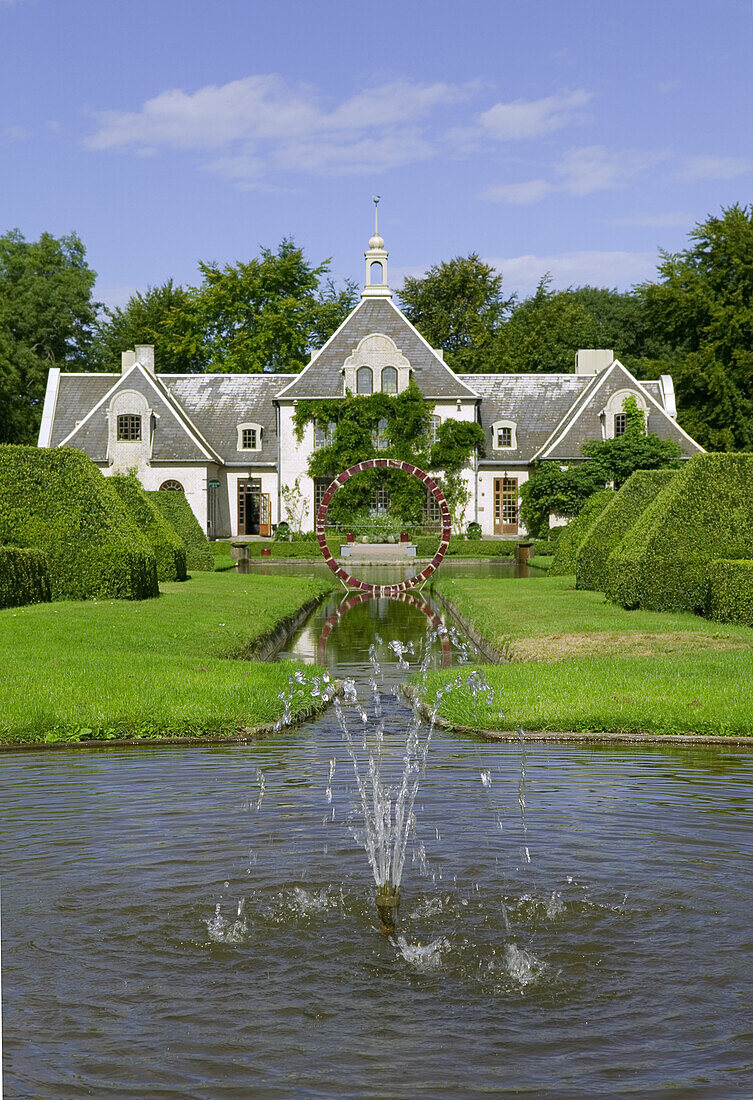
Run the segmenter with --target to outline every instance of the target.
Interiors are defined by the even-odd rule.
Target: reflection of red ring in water
[[[449,509],[444,495],[436,482],[426,473],[410,463],[394,459],[372,459],[354,465],[337,476],[327,488],[318,511],[316,521],[316,534],[320,549],[328,566],[344,584],[375,596],[395,597],[424,582],[435,572],[442,560],[449,545],[451,525]],[[404,581],[391,585],[377,585],[357,579],[339,565],[329,550],[324,530],[330,502],[336,491],[352,477],[357,474],[374,468],[380,468],[400,470],[416,477],[432,494],[439,505],[442,519],[442,535],[438,549],[431,561],[421,572]]]
[[[358,606],[375,598],[379,598],[368,592],[360,592],[349,597],[341,603],[324,624],[317,644],[317,661],[318,665],[324,665],[328,640],[333,629],[345,613]],[[404,592],[387,598],[406,603],[419,609],[425,616],[435,630],[445,626],[439,615],[435,613],[429,604],[412,593]],[[441,634],[442,654],[442,667],[451,667],[452,648],[448,633]]]

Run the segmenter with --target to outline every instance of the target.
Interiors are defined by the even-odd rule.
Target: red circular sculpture
[[[423,583],[436,571],[444,556],[449,544],[451,526],[449,509],[445,498],[437,483],[424,471],[407,462],[394,459],[371,459],[352,466],[337,476],[327,488],[318,511],[316,521],[316,534],[320,549],[328,566],[344,584],[376,596],[395,596]],[[438,502],[442,519],[442,535],[438,549],[431,561],[422,571],[407,580],[391,585],[378,585],[357,579],[339,565],[332,555],[327,544],[324,529],[329,506],[333,496],[349,479],[357,474],[375,468],[399,470],[414,476],[424,484]]]

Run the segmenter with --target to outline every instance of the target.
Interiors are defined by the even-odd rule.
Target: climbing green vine
[[[406,390],[396,395],[382,394],[354,395],[348,390],[344,399],[311,399],[298,401],[294,416],[294,431],[300,443],[308,423],[319,425],[325,444],[313,451],[307,466],[312,478],[333,478],[345,469],[370,458],[393,457],[442,474],[441,480],[452,512],[452,497],[458,497],[461,470],[467,465],[475,448],[483,449],[484,434],[479,424],[447,419],[440,425],[437,442],[432,444],[430,433],[433,404],[425,399],[413,380]],[[383,487],[389,492],[391,512],[407,523],[421,524],[425,505],[426,489],[414,479],[400,471],[376,469],[362,473],[349,480],[333,499],[329,514],[331,521],[341,523],[352,522],[357,515],[369,513],[377,487]]]

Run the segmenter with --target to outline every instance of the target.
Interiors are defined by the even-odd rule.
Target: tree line
[[[683,251],[659,254],[656,278],[624,292],[586,285],[556,292],[544,273],[535,293],[525,298],[504,295],[503,276],[473,253],[434,265],[422,277],[406,278],[398,293],[403,311],[432,345],[443,350],[447,364],[456,372],[558,373],[570,370],[579,347],[609,347],[639,379],[670,373],[675,381],[680,424],[709,450],[753,450],[753,206],[733,205],[694,225]],[[197,286],[181,286],[170,280],[132,296],[124,307],[106,309],[93,299],[94,277],[78,235],[27,240],[17,230],[0,237],[0,442],[35,442],[49,367],[91,371],[119,371],[120,352],[136,343],[154,343],[159,370],[166,373],[299,371],[357,303],[360,291],[353,281],[337,286],[329,276],[329,260],[314,265],[290,238],[247,262],[223,265],[201,261]]]

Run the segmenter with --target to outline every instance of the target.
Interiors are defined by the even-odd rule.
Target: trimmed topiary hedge
[[[214,571],[214,557],[209,543],[184,493],[177,491],[162,490],[146,492],[146,496],[153,503],[181,540],[185,548],[187,569],[197,571]]]
[[[753,626],[753,560],[714,560],[710,565],[707,610],[708,617],[715,620],[737,622]]]
[[[187,578],[186,563],[186,552],[182,541],[161,512],[148,497],[135,474],[115,474],[110,477],[109,481],[133,520],[151,547],[156,560],[158,581],[183,581]]]
[[[608,574],[609,557],[625,536],[640,519],[647,508],[661,491],[665,489],[675,475],[676,470],[635,471],[614,495],[592,525],[577,551],[576,568],[576,585],[577,589],[603,590]]]
[[[38,549],[3,546],[0,550],[0,608],[16,607],[41,602],[50,602],[51,596],[47,559],[44,553]]]
[[[603,489],[593,493],[586,501],[581,510],[562,530],[557,540],[553,559],[549,568],[549,575],[563,575],[574,574],[576,570],[576,559],[579,548],[594,523],[615,496],[614,490]]]
[[[0,446],[0,543],[41,549],[47,555],[52,599],[118,598],[141,599],[159,595],[155,558],[148,544],[132,521],[114,490],[92,461],[81,452],[70,448],[50,449],[5,444]]]
[[[647,509],[640,524],[634,526],[611,557],[605,592],[609,599],[627,608],[640,607],[653,610],[686,610],[704,614],[707,607],[710,563],[719,558],[735,560],[753,558],[753,454],[702,454],[691,459]]]

